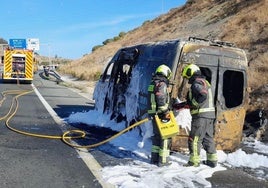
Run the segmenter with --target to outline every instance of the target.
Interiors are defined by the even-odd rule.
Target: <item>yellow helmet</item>
[[[168,79],[170,79],[172,74],[172,73],[169,67],[165,65],[160,65],[156,70],[155,74],[156,72],[156,74],[160,74],[164,76]]]
[[[200,70],[198,66],[194,64],[190,64],[185,67],[184,68],[182,74],[183,77],[188,79],[192,77],[195,73],[200,72]]]

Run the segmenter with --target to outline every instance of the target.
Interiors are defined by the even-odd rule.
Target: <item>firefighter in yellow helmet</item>
[[[189,64],[183,69],[182,76],[190,80],[188,82],[191,86],[187,94],[187,105],[189,106],[192,118],[191,130],[189,136],[188,145],[190,153],[190,157],[188,162],[185,166],[200,166],[200,150],[202,145],[206,152],[207,158],[203,163],[211,167],[216,167],[217,163],[217,157],[214,140],[214,125],[216,116],[215,113],[215,109],[212,91],[210,84],[201,73],[201,72],[198,66],[194,64]]]
[[[172,73],[169,67],[165,65],[161,65],[156,69],[155,73],[152,78],[151,83],[148,88],[149,97],[150,105],[148,112],[153,118],[156,113],[162,121],[169,121],[170,117],[169,116],[169,104],[170,100],[168,88],[169,86],[169,80],[171,77],[171,73]],[[170,153],[170,139],[162,139],[155,120],[154,118],[152,119],[153,125],[153,129],[152,144],[151,159],[151,163],[159,166],[163,166],[169,164],[168,158]]]

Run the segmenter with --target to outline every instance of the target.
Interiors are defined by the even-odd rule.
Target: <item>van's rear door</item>
[[[246,70],[247,62],[245,54],[241,50],[227,47],[214,46],[192,43],[186,43],[183,47],[179,65],[181,67],[185,66],[185,63],[196,63],[200,68],[203,74],[211,84],[212,91],[214,98],[214,103],[216,107],[216,112],[217,120],[215,126],[215,141],[218,149],[231,151],[238,147],[241,141],[243,127],[245,115],[245,101],[247,82],[246,77]],[[184,85],[181,90],[178,91],[178,95],[185,96],[186,90]],[[181,71],[181,68],[177,69]]]
[[[217,142],[217,148],[219,149],[232,151],[239,147],[242,138],[243,128],[246,111],[247,93],[246,95],[247,81],[247,62],[245,54],[239,50],[233,51],[235,50],[222,49],[221,52],[222,55],[219,57],[218,70],[218,85],[216,105],[217,109],[217,120],[215,132],[215,138]]]

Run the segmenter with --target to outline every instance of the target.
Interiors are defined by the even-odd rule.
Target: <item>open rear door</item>
[[[217,146],[217,149],[233,151],[240,145],[242,138],[243,128],[246,111],[246,105],[247,99],[246,93],[247,81],[246,70],[243,63],[240,59],[236,59],[231,57],[219,57],[218,76],[218,88],[216,104],[217,112],[217,119],[215,131],[215,138]]]
[[[177,80],[181,79],[181,73],[182,67],[186,66],[186,64],[193,63],[197,64],[200,68],[202,73],[206,78],[210,82],[214,99],[214,103],[216,108],[215,139],[217,149],[227,151],[233,151],[240,145],[242,137],[247,101],[247,96],[246,92],[247,84],[247,62],[245,53],[242,50],[234,48],[225,48],[218,46],[210,46],[194,44],[185,44],[183,48],[181,57],[178,64],[179,66],[177,74]],[[186,135],[187,131],[181,130],[179,135],[173,138],[173,148],[176,150],[182,150],[181,146],[187,146],[187,139]],[[176,87],[178,89],[176,93],[173,93],[173,96],[179,96],[180,100],[185,100],[186,94],[188,90],[187,81],[179,81]]]

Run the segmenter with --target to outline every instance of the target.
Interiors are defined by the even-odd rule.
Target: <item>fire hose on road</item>
[[[83,146],[71,143],[71,139],[75,139],[84,138],[86,135],[85,131],[79,130],[70,130],[65,132],[61,135],[50,135],[36,134],[19,130],[12,127],[9,122],[16,114],[19,107],[19,101],[18,99],[22,96],[26,95],[33,92],[35,90],[9,90],[1,93],[2,97],[1,101],[0,102],[0,107],[5,100],[7,95],[16,95],[12,98],[12,102],[6,115],[2,117],[0,117],[0,120],[6,120],[5,125],[11,130],[17,133],[29,136],[51,139],[61,139],[63,142],[72,147],[79,148],[93,148],[102,145],[132,129],[148,121],[149,119],[150,118],[146,118],[139,121],[131,125],[114,135],[107,139],[97,143]]]

